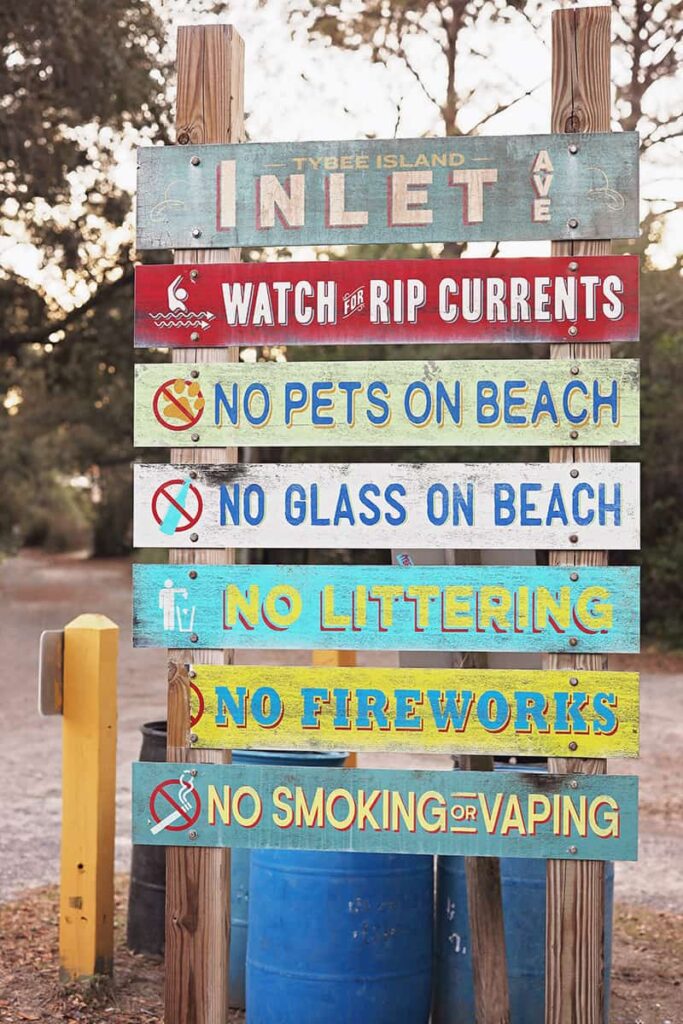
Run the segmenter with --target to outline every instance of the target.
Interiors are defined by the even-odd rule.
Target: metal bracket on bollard
[[[39,648],[38,693],[38,708],[40,715],[45,717],[63,714],[63,678],[64,656],[64,630],[46,630],[41,633]]]

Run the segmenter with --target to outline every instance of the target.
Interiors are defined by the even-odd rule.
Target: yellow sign
[[[635,673],[561,671],[221,666],[190,666],[193,747],[335,750],[473,753],[603,758],[637,756],[639,747],[639,676]]]

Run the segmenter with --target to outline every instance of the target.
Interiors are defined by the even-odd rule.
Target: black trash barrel
[[[127,928],[127,946],[131,951],[161,956],[164,951],[165,929],[165,885],[166,849],[162,846],[133,846],[132,853]],[[167,721],[145,723],[141,728],[143,738],[140,755],[140,761],[166,762]]]

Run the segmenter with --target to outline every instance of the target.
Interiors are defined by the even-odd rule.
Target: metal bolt
[[[189,739],[191,743],[196,743],[198,739],[198,737],[196,733],[190,733]]]
[[[570,438],[574,440],[578,439],[579,435],[578,431],[574,429],[570,433]],[[571,474],[572,477],[578,476],[578,471],[572,471]]]
[[[569,264],[569,270],[572,271],[577,271],[579,268],[579,263],[575,261],[571,261]]]
[[[576,751],[578,747],[578,745],[575,741],[571,741],[568,746],[571,751]]]
[[[198,442],[200,439],[200,435],[197,433],[193,433],[191,436],[191,440],[194,442]]]
[[[571,374],[573,375],[577,375],[581,372],[579,366],[573,365],[570,370]]]
[[[199,538],[197,533],[192,533],[190,536],[190,540],[193,544],[197,542]]]
[[[190,374],[191,378],[196,380],[199,376],[199,370],[195,369],[193,369]]]
[[[200,336],[198,332],[197,331],[193,331],[190,335],[190,340],[193,342],[197,342],[200,340]]]
[[[578,542],[578,535],[574,534],[570,534],[569,539],[570,543],[575,544]]]
[[[198,773],[197,769],[192,769],[191,768],[190,773],[192,777],[196,777]]]
[[[572,647],[576,647],[578,644],[578,638],[574,637],[570,637],[572,638],[569,638],[569,645]]]
[[[571,780],[569,784],[570,788],[576,790],[578,787],[578,782],[575,780]]]
[[[191,159],[191,165],[196,166],[200,165],[200,159],[197,155],[193,155]]]
[[[196,281],[198,279],[199,275],[198,269],[197,271],[193,269],[190,273],[190,277],[192,281]]]
[[[197,575],[198,575],[196,570],[191,570],[188,575],[190,579],[195,580],[193,579],[197,579]]]
[[[190,639],[192,643],[197,643],[199,639],[198,634],[194,633],[190,635]]]
[[[578,478],[579,474],[579,470],[575,468],[570,470],[570,477],[574,479]],[[572,430],[571,435],[573,437],[578,437],[578,432]]]
[[[192,679],[196,678],[197,673],[193,670],[190,670],[188,674],[189,674],[189,678]]]
[[[571,325],[568,330],[568,334],[573,337],[577,335],[578,333],[578,329],[575,325]]]
[[[579,223],[577,219],[575,218],[570,218],[567,223],[569,228],[571,229],[575,229],[577,228]]]
[[[569,684],[572,686],[576,686],[580,683],[578,677],[570,677],[569,680]]]
[[[188,839],[193,840],[197,839],[198,835],[197,831],[195,830],[191,830],[188,834]]]
[[[190,479],[195,480],[197,479],[197,472],[193,470],[189,473]]]
[[[574,571],[570,573],[570,577],[569,577],[572,582],[575,582],[579,580],[579,574]]]
[[[570,154],[575,155],[578,153],[579,149],[578,145],[574,144],[570,144],[568,148]]]
[[[201,229],[200,229],[196,227],[192,229],[192,236],[195,238],[199,238],[201,235]]]
[[[573,855],[575,855],[578,851],[576,846],[573,845],[568,848],[568,852]]]

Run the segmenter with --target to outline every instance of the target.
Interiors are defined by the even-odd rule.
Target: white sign
[[[176,465],[136,465],[135,470],[135,508],[134,545],[139,547],[256,548],[477,548],[636,549],[639,544],[639,466],[635,464],[371,464],[349,465],[326,464],[194,466]],[[172,599],[182,595],[159,596],[170,620]]]

